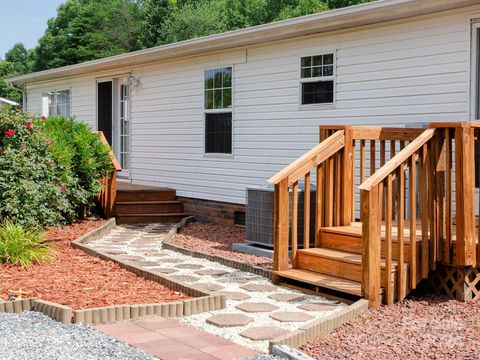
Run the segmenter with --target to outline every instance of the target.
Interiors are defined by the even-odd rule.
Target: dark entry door
[[[113,85],[112,81],[108,81],[104,82],[98,82],[97,87],[97,108],[98,126],[98,130],[103,132],[107,140],[111,146],[113,145],[112,140],[113,109]]]

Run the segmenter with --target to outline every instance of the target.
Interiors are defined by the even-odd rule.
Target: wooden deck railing
[[[114,170],[102,177],[100,181],[102,186],[101,192],[98,195],[98,203],[102,211],[107,218],[111,218],[113,214],[113,209],[115,202],[116,198],[117,178],[117,172],[123,170],[112,150],[109,154],[114,168]],[[110,147],[110,145],[104,136],[103,132],[99,131],[98,133],[101,140],[104,144]]]
[[[400,300],[440,263],[459,266],[470,266],[480,262],[480,232],[476,233],[476,215],[480,224],[480,203],[476,214],[475,199],[475,139],[480,140],[480,122],[465,122],[461,123],[432,123],[429,128],[396,128],[337,126],[320,126],[320,144],[268,180],[275,185],[274,225],[275,233],[274,271],[288,270],[289,246],[292,250],[292,263],[295,268],[296,255],[298,244],[298,222],[299,182],[304,183],[303,236],[303,246],[308,248],[310,235],[310,183],[315,177],[316,189],[314,197],[315,215],[315,245],[319,246],[319,230],[323,227],[348,225],[357,219],[362,222],[363,243],[362,266],[362,292],[374,307],[380,303],[380,288],[385,287],[385,301],[389,303]],[[395,261],[397,268],[395,279],[393,271],[386,271],[382,281],[382,265],[387,269],[394,269]],[[382,240],[384,244],[385,264],[381,264]],[[418,251],[416,246],[409,246],[417,243],[417,238],[420,243]]]

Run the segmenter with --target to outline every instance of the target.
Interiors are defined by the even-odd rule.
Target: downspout
[[[22,85],[22,88],[15,86],[14,83],[10,83],[10,81],[8,84],[13,90],[18,91],[22,93],[22,111],[25,112],[26,112],[27,102],[27,97],[26,88],[26,84]]]

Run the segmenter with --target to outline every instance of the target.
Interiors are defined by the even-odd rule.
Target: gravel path
[[[435,298],[412,299],[386,307],[382,307],[369,311],[328,335],[303,346],[301,350],[318,359],[390,359],[394,360],[415,359],[480,359],[480,302],[464,302]]]
[[[63,325],[38,312],[25,312],[21,314],[8,314],[0,313],[0,359],[5,360],[53,360],[57,359],[68,360],[152,360],[155,359],[143,351],[127,346],[118,340],[105,334],[98,333],[88,326],[84,325]]]
[[[221,336],[236,343],[261,352],[267,352],[269,340],[296,330],[306,323],[329,315],[346,305],[319,297],[311,296],[279,286],[275,286],[267,279],[260,276],[238,270],[204,259],[195,258],[169,250],[161,249],[161,242],[148,236],[150,230],[157,225],[152,224],[142,226],[118,227],[105,237],[88,244],[121,259],[129,261],[134,264],[184,282],[213,291],[226,294],[227,298],[226,309],[193,315],[182,319],[182,322],[215,335]],[[118,238],[127,239],[120,243],[116,242]],[[307,309],[301,308],[308,304]]]

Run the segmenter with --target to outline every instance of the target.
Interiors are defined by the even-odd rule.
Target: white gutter
[[[205,53],[281,40],[317,33],[345,29],[365,25],[427,14],[478,4],[479,0],[381,0],[373,2],[349,7],[277,22],[200,38],[109,57],[101,59],[15,77],[5,80],[9,83],[13,83],[18,85],[107,70],[119,67],[137,65],[157,61],[201,54]]]
[[[14,101],[4,98],[0,97],[0,104],[3,103],[13,106],[19,106],[20,104]]]

